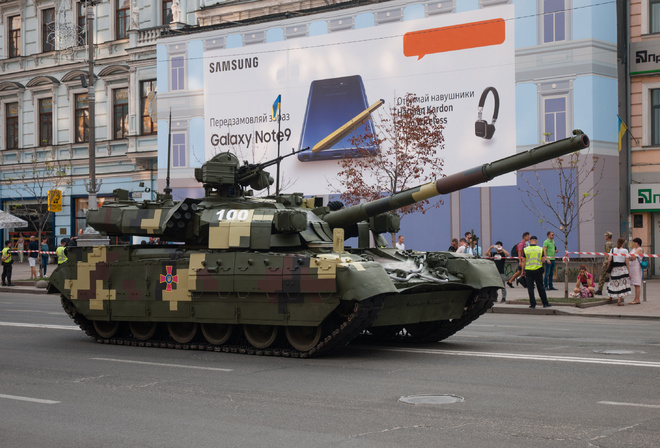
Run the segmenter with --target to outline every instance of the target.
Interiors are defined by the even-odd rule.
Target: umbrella
[[[4,211],[0,210],[0,229],[9,228],[20,228],[27,227],[28,223],[24,220]]]

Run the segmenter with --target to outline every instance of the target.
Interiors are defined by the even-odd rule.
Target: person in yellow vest
[[[522,276],[526,277],[530,306],[532,309],[536,307],[536,302],[534,290],[535,286],[538,290],[544,308],[551,307],[547,299],[545,288],[543,286],[543,278],[545,257],[543,248],[537,245],[538,240],[536,236],[531,236],[530,241],[530,245],[524,249],[524,256],[522,259],[522,266],[523,272]]]
[[[5,243],[5,246],[2,250],[2,255],[1,259],[3,268],[1,277],[2,281],[2,286],[14,286],[11,280],[12,274],[12,266],[13,262],[11,252],[10,253],[11,240],[7,240]]]
[[[66,246],[67,242],[64,238],[61,242],[59,247],[57,247],[56,252],[57,259],[58,263],[58,265],[63,263],[67,261],[68,259],[66,252]]]

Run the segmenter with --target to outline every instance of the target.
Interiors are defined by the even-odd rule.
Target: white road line
[[[230,372],[234,369],[219,368],[196,366],[174,364],[160,363],[138,361],[117,359],[107,358],[91,358],[92,360],[105,361],[125,363],[146,365],[166,367],[184,368],[191,369],[204,370],[217,371]]]
[[[10,399],[14,400],[31,402],[45,404],[56,404],[61,402],[57,401],[41,399],[26,397],[10,395],[0,394],[0,398]]]
[[[370,347],[369,350],[430,354],[443,355],[460,356],[494,358],[525,360],[565,362],[593,364],[618,365],[660,368],[660,362],[629,360],[619,360],[599,358],[590,358],[563,356],[531,354],[495,353],[444,350],[422,349],[384,348]],[[368,349],[365,347],[355,347],[357,348]]]
[[[65,325],[58,325],[36,324],[23,323],[5,322],[0,322],[0,326],[16,327],[37,328],[55,329],[68,330],[80,330],[79,326]]]
[[[636,403],[613,402],[608,401],[601,401],[597,404],[602,404],[618,406],[629,406],[636,407],[651,408],[660,409],[660,405],[655,405]]]

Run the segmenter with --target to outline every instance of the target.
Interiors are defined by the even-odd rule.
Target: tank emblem
[[[168,291],[172,291],[172,283],[177,284],[179,280],[179,276],[177,275],[173,275],[172,272],[173,267],[171,266],[166,266],[166,275],[161,274],[160,277],[160,283],[165,283],[165,290]]]

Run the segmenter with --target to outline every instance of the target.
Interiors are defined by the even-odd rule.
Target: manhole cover
[[[464,398],[459,396],[453,395],[414,395],[410,396],[403,396],[398,400],[410,404],[447,404],[465,402]]]
[[[599,353],[607,355],[624,355],[635,354],[644,353],[644,352],[628,350],[594,350],[595,353]]]

